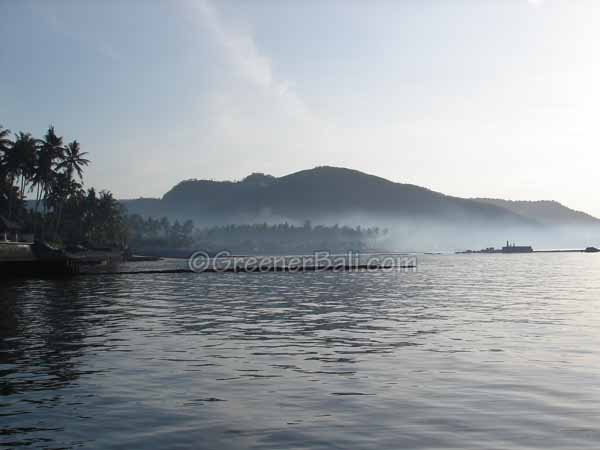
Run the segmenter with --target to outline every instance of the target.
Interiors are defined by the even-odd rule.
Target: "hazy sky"
[[[25,130],[41,135],[50,122],[68,139],[77,138],[93,160],[86,179],[88,185],[111,189],[118,197],[159,196],[183,178],[238,179],[252,172],[266,172],[277,176],[319,165],[343,166],[459,196],[484,196],[514,199],[553,199],[600,216],[600,134],[600,3],[596,0],[534,0],[259,1],[31,1],[0,0],[3,18],[0,33],[0,123],[14,131]]]

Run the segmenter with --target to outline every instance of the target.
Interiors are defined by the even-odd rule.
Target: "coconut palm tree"
[[[10,146],[5,146],[3,154],[4,171],[5,169],[8,191],[8,217],[10,220],[18,197],[19,190],[15,188],[15,182],[20,175],[22,166],[21,155],[23,148],[22,142],[19,142],[17,146],[14,145],[18,142],[10,142]],[[19,135],[16,135],[18,140]]]
[[[62,156],[62,161],[57,165],[57,169],[62,169],[66,178],[62,184],[64,186],[70,187],[72,190],[61,191],[63,196],[58,203],[58,210],[56,220],[56,230],[57,234],[61,222],[63,206],[68,196],[75,190],[79,189],[81,186],[72,179],[75,172],[81,182],[83,179],[83,167],[88,165],[90,161],[83,156],[87,156],[87,152],[81,152],[80,144],[75,140],[65,147]]]
[[[38,154],[36,176],[35,182],[38,187],[38,193],[37,198],[38,202],[43,200],[44,210],[47,213],[47,199],[53,178],[55,177],[55,167],[62,162],[64,158],[65,149],[63,143],[63,138],[56,135],[54,127],[50,126],[41,143]]]
[[[9,209],[10,196],[11,188],[9,182],[9,171],[6,159],[8,156],[12,147],[12,142],[10,139],[10,130],[6,129],[0,125],[0,209],[5,210]]]
[[[65,149],[63,143],[63,138],[56,135],[54,127],[50,126],[40,143],[38,148],[35,175],[33,181],[37,189],[35,212],[41,202],[43,208],[43,212],[47,217],[48,209],[48,198],[57,175],[57,166],[61,163],[64,158]],[[45,219],[42,223],[42,238],[45,233]]]
[[[83,167],[89,164],[91,161],[83,157],[89,153],[85,152],[81,152],[80,144],[75,140],[68,144],[65,148],[64,154],[62,162],[58,166],[59,168],[64,169],[69,179],[73,179],[73,174],[76,173],[79,179],[83,180]]]
[[[20,217],[36,233],[41,222],[42,240],[49,225],[56,228],[55,237],[59,240],[86,240],[98,243],[124,243],[126,233],[124,209],[109,191],[101,191],[98,195],[94,189],[83,190],[83,170],[90,162],[76,140],[64,146],[63,138],[57,135],[53,126],[49,127],[42,140],[37,140],[28,133],[21,132],[15,135],[14,143],[11,139],[10,131],[0,126],[0,212],[9,211],[8,217],[18,209],[22,210],[20,199],[24,199],[27,188],[32,191],[37,189],[35,211]],[[42,204],[42,213],[38,214],[38,206]]]
[[[3,158],[6,152],[9,151],[12,145],[12,141],[10,139],[10,130],[6,129],[1,125],[0,126],[0,158]]]
[[[29,133],[18,132],[15,136],[15,140],[12,147],[11,153],[14,160],[16,176],[20,178],[19,184],[20,188],[20,197],[24,198],[26,188],[33,178],[35,170],[36,154],[39,141]]]

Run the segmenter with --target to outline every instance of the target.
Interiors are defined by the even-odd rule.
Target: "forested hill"
[[[505,208],[472,200],[449,196],[415,185],[398,183],[350,169],[330,167],[320,167],[277,178],[261,174],[253,174],[240,181],[187,180],[176,185],[160,199],[124,200],[125,206],[133,213],[158,217],[165,215],[184,219],[191,218],[202,223],[212,224],[231,223],[249,223],[255,221],[281,222],[282,220],[324,222],[346,222],[352,218],[370,218],[444,221],[454,223],[487,223],[515,225],[535,225],[535,221],[523,217]]]

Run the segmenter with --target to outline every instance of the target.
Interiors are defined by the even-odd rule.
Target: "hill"
[[[541,224],[551,226],[596,226],[600,225],[600,220],[586,213],[571,209],[555,201],[512,201],[499,199],[481,198],[475,198],[474,200],[484,203],[504,208],[521,216],[535,221]]]
[[[187,180],[176,185],[160,199],[148,199],[130,200],[123,202],[130,212],[156,216],[164,215],[180,218],[191,218],[201,223],[210,224],[297,221],[310,220],[323,223],[373,223],[381,220],[442,221],[455,224],[472,225],[492,224],[496,225],[533,226],[538,225],[536,221],[504,207],[485,202],[448,196],[416,185],[398,183],[350,169],[331,167],[318,167],[277,178],[262,174],[253,174],[240,181]]]

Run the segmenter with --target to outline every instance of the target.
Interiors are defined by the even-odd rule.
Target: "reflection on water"
[[[431,256],[420,259],[419,273],[378,272],[364,273],[167,274],[81,277],[70,281],[19,281],[0,287],[0,446],[11,448],[207,448],[341,448],[345,449],[430,448],[596,448],[600,437],[600,363],[599,354],[600,258],[593,255],[511,255]],[[172,262],[152,263],[167,267]]]

